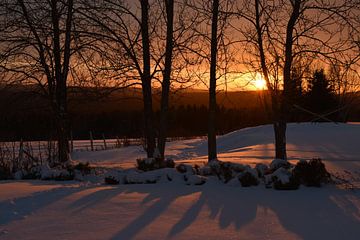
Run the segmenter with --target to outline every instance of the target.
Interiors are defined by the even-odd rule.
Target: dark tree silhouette
[[[307,109],[315,113],[321,114],[329,112],[334,110],[339,107],[337,100],[336,94],[335,94],[333,85],[327,78],[325,74],[323,69],[315,70],[312,78],[308,80],[308,90],[306,94],[306,103]],[[332,116],[332,120],[338,120],[335,112]]]
[[[247,44],[244,50],[245,62],[253,72],[261,72],[267,84],[267,88],[271,101],[265,104],[267,112],[273,121],[275,140],[275,158],[286,159],[286,126],[293,107],[292,102],[296,87],[296,79],[292,75],[292,70],[298,60],[305,59],[313,59],[326,61],[337,58],[344,62],[346,58],[355,48],[354,44],[342,37],[353,30],[349,30],[351,18],[348,17],[355,5],[354,1],[343,0],[327,2],[323,1],[288,0],[273,1],[255,0],[253,1],[243,1],[239,8],[238,15],[246,22],[245,27],[239,29]]]
[[[35,84],[42,90],[42,94],[46,97],[51,107],[56,129],[56,136],[58,144],[58,161],[63,164],[68,162],[69,158],[69,146],[68,141],[69,131],[68,118],[67,95],[69,73],[71,69],[71,59],[78,50],[73,44],[76,38],[74,31],[75,20],[74,19],[74,3],[72,0],[62,1],[50,0],[52,1],[32,1],[14,0],[12,1],[6,1],[1,4],[1,18],[4,22],[1,26],[0,41],[2,52],[2,56],[0,62],[0,68],[7,73],[4,78],[8,81],[24,84]]]
[[[142,90],[143,112],[145,145],[148,157],[153,157],[155,149],[159,147],[159,152],[163,157],[165,150],[168,105],[172,82],[178,81],[179,85],[186,83],[189,78],[184,77],[187,64],[194,64],[189,55],[188,44],[193,43],[192,34],[189,30],[191,25],[196,24],[191,13],[187,12],[185,3],[172,1],[158,1],[140,0],[135,2],[127,1],[107,0],[105,5],[98,2],[84,0],[88,6],[80,12],[88,19],[91,26],[96,30],[92,35],[97,38],[102,53],[100,58],[105,60],[102,69],[106,69],[105,76],[122,81],[122,87],[140,85]],[[154,96],[158,91],[160,95],[161,109],[159,124],[154,120]],[[156,145],[157,132],[158,140]]]
[[[216,110],[217,106],[216,101],[216,84],[217,80],[216,73],[217,60],[218,34],[217,28],[218,28],[219,1],[219,0],[213,0],[212,15],[211,39],[211,56],[210,69],[210,73],[209,102],[209,106],[208,129],[208,161],[217,160],[216,131]]]
[[[172,66],[172,60],[174,44],[173,39],[174,29],[173,31],[174,25],[174,0],[165,0],[166,18],[166,38],[165,57],[165,61],[163,73],[163,80],[161,84],[162,85],[160,117],[159,131],[158,142],[158,148],[161,156],[164,160],[165,152],[166,138],[167,134],[168,122],[169,97],[171,80]]]

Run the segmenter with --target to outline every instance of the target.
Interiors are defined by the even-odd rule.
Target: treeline
[[[126,137],[131,138],[138,138],[143,136],[143,113],[139,110],[126,110],[122,111],[71,112],[70,122],[72,135],[74,139],[88,139],[90,130],[95,138],[102,138],[102,133],[107,138],[122,138]],[[37,140],[46,140],[54,137],[52,118],[48,111],[38,111],[20,112],[5,114],[0,116],[0,130],[1,134],[0,141]],[[171,107],[169,111],[169,121],[170,125],[168,131],[169,137],[180,137],[203,136],[207,134],[207,122],[208,108],[204,105],[189,104]],[[272,123],[262,106],[249,108],[226,108],[222,106],[217,108],[217,135],[225,134],[238,129]],[[336,121],[342,122],[346,113],[346,121],[360,121],[360,107],[353,107],[347,112],[340,111],[325,117]],[[293,108],[289,122],[326,121],[301,110]],[[298,103],[304,103],[307,98],[303,97]],[[159,118],[158,112],[155,112],[155,119]],[[314,109],[319,106],[314,102]],[[320,103],[322,99],[318,99]]]
[[[87,101],[83,102],[83,97],[76,95],[71,95],[71,101],[69,113],[70,117],[69,122],[72,138],[77,139],[88,139],[90,130],[95,138],[102,138],[103,133],[107,138],[139,138],[144,135],[143,114],[138,98],[128,99],[124,107],[118,104],[124,102],[125,93],[120,92],[102,99],[88,96]],[[341,122],[352,121],[360,121],[360,112],[359,95],[355,93],[340,94],[336,90],[336,82],[331,81],[331,77],[323,69],[313,70],[308,79],[299,79],[293,87],[293,94],[289,102],[291,106],[288,113],[288,122],[329,121]],[[17,88],[6,91],[2,91],[0,109],[4,114],[0,115],[0,141],[39,140],[55,139],[54,124],[51,109],[44,100],[35,93],[31,93],[28,88]],[[263,105],[268,96],[267,91],[259,92],[240,92],[218,93],[221,104],[216,108],[216,134],[221,135],[241,128],[271,123],[271,120]],[[204,103],[207,93],[199,91],[188,91],[170,95],[172,99],[179,99],[169,109],[168,119],[169,123],[168,132],[168,137],[181,137],[202,136],[207,134],[208,128],[207,124],[208,108]],[[159,123],[160,113],[158,109],[154,114],[155,122]],[[159,125],[154,125],[155,129],[159,129]]]
[[[96,138],[101,138],[103,133],[106,138],[124,137],[135,138],[143,137],[143,115],[141,111],[137,110],[126,110],[122,111],[115,111],[74,112],[71,113],[70,123],[72,135],[74,139],[88,139],[90,130]],[[34,110],[26,112],[15,112],[0,116],[0,123],[1,141],[26,140],[45,140],[54,137],[52,117],[47,110]],[[186,137],[206,135],[207,131],[207,124],[206,124],[208,109],[205,105],[188,104],[169,108],[169,137],[185,136]],[[268,123],[268,118],[260,106],[256,108],[233,108],[217,107],[217,117],[218,134],[223,134],[240,128],[258,125]],[[159,119],[159,112],[155,112],[155,119]]]
[[[96,138],[102,138],[102,133],[107,138],[125,137],[138,138],[143,136],[143,115],[140,102],[137,98],[128,99],[129,92],[116,92],[106,98],[88,97],[83,102],[84,96],[70,95],[70,127],[73,139],[88,139],[90,130]],[[292,107],[289,111],[289,122],[328,121],[360,121],[360,111],[359,96],[353,92],[342,96],[335,91],[335,84],[323,70],[315,70],[309,78],[297,82],[291,102]],[[17,88],[1,91],[0,111],[7,114],[0,115],[0,141],[34,140],[55,139],[54,124],[51,109],[45,100],[28,88]],[[250,91],[246,92],[238,92],[218,93],[221,105],[217,107],[217,117],[216,122],[217,134],[224,134],[242,128],[271,123],[269,116],[264,108],[260,92]],[[186,91],[171,95],[174,103],[169,110],[169,120],[168,137],[180,137],[202,136],[207,134],[207,124],[208,108],[205,104],[207,96],[206,91]],[[156,122],[159,123],[159,111],[157,110],[154,115]],[[140,97],[139,93],[132,93],[132,97]],[[90,91],[82,89],[77,91],[86,93]],[[312,114],[325,115],[325,119]],[[347,102],[346,108],[342,105]],[[262,95],[268,95],[264,91]],[[305,112],[304,109],[313,113]]]

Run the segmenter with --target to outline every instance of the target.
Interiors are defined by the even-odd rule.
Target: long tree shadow
[[[241,198],[237,197],[234,191],[238,191],[239,189],[218,185],[217,187],[205,185],[197,202],[196,202],[187,210],[183,216],[172,228],[168,234],[168,237],[173,237],[183,231],[195,221],[199,215],[202,208],[206,205],[209,209],[209,218],[215,220],[218,218],[220,228],[224,229],[228,227],[232,224],[238,229],[255,219],[257,208],[257,202],[247,198],[252,196],[244,194]],[[252,189],[246,189],[252,191]]]
[[[29,196],[18,198],[11,200],[7,200],[0,203],[0,225],[5,225],[13,221],[20,220],[29,215],[34,213],[39,210],[64,198],[77,192],[82,190],[84,188],[78,187],[61,187],[53,189],[39,192],[36,192]]]
[[[100,187],[93,188],[95,189],[95,191],[83,196],[82,198],[78,199],[72,203],[69,207],[70,209],[74,209],[74,213],[78,213],[90,208],[97,204],[110,199],[114,197],[123,192],[123,188],[107,186],[105,187],[101,187],[101,189],[97,189]],[[91,192],[91,189],[87,189],[85,190],[90,190]]]
[[[360,193],[357,191],[353,191],[334,189],[320,189],[309,188],[301,190],[301,192],[272,194],[267,201],[263,201],[261,204],[270,208],[276,213],[283,227],[292,232],[305,239],[359,239],[360,233]]]
[[[199,188],[195,187],[187,187],[182,186],[178,189],[170,184],[166,184],[157,188],[150,188],[151,190],[146,186],[140,185],[133,185],[125,192],[129,193],[131,192],[148,193],[149,195],[143,199],[142,205],[153,200],[157,201],[149,207],[143,214],[130,223],[110,239],[116,240],[121,239],[133,239],[136,235],[138,233],[163,213],[171,204],[175,200],[180,197],[192,194],[199,191]]]
[[[350,239],[358,239],[360,232],[360,193],[337,189],[311,188],[302,189],[298,191],[278,191],[255,188],[246,189],[242,188],[232,188],[223,186],[218,188],[204,186],[198,201],[193,204],[184,214],[182,218],[172,227],[168,234],[169,238],[174,237],[184,231],[188,227],[192,225],[199,215],[204,206],[209,206],[209,218],[217,220],[220,228],[224,229],[232,225],[239,231],[245,225],[252,222],[257,218],[266,216],[257,216],[257,209],[260,207],[272,210],[275,214],[283,228],[297,235],[304,239],[339,239],[343,238]],[[275,219],[268,219],[271,221]]]

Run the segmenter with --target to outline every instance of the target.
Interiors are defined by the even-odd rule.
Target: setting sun
[[[262,77],[260,74],[257,74],[256,78],[253,80],[253,84],[256,89],[258,90],[262,90],[266,89],[266,82]]]

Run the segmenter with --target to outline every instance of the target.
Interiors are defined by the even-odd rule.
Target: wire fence
[[[99,139],[93,139],[90,133],[90,138],[85,140],[70,140],[69,143],[70,151],[73,152],[96,151],[100,151],[119,148],[131,146],[140,146],[145,145],[144,139],[140,138],[125,138],[105,139],[107,138]],[[55,146],[56,146],[56,141],[51,140],[47,141],[24,141],[4,142],[0,142],[0,147],[4,149],[10,149],[14,152],[18,151],[22,148],[31,149],[31,152],[35,153],[39,153],[47,151]],[[175,137],[167,138],[167,142],[171,142],[175,141],[195,139],[202,139],[207,138],[204,136],[199,136],[195,137]]]

